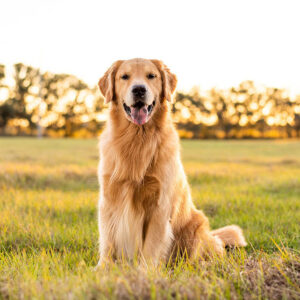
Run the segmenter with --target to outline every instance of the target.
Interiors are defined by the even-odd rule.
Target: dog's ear
[[[169,101],[170,102],[172,102],[172,96],[176,88],[177,84],[177,78],[175,74],[171,73],[169,69],[162,61],[153,59],[151,61],[154,63],[160,72],[162,77],[163,99],[165,99]]]
[[[119,67],[123,61],[119,60],[112,64],[112,65],[99,80],[98,84],[101,92],[105,98],[105,103],[109,103],[111,101],[115,99],[115,76],[117,71]]]

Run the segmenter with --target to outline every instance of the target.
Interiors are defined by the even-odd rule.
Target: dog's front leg
[[[113,245],[112,234],[110,230],[110,226],[109,219],[107,215],[109,212],[107,206],[103,205],[104,201],[100,201],[98,213],[98,226],[100,235],[99,242],[100,258],[98,264],[98,266],[103,265],[105,265],[110,261],[115,259],[115,249]]]
[[[155,210],[148,224],[147,229],[145,234],[145,238],[142,251],[142,262],[148,265],[152,265],[156,266],[160,260],[165,261],[169,253],[173,239],[173,235],[171,225],[169,221],[169,217],[167,216],[165,211],[161,210]]]

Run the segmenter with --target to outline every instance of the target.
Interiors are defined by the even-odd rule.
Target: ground
[[[0,138],[0,299],[107,299],[132,299],[136,298],[149,299],[195,298],[226,299],[246,298],[299,299],[300,295],[300,154],[300,141],[182,141],[182,155],[185,169],[188,175],[194,200],[198,208],[203,210],[209,217],[213,229],[229,224],[238,224],[243,228],[249,245],[243,250],[230,250],[224,259],[205,262],[198,261],[193,263],[178,261],[176,265],[162,265],[156,269],[143,270],[134,263],[129,265],[125,262],[94,272],[98,257],[98,239],[96,211],[98,194],[96,172],[98,157],[96,140]]]

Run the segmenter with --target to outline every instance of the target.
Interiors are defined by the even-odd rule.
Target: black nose
[[[136,85],[132,88],[132,92],[134,96],[134,97],[140,99],[140,98],[144,98],[144,97],[146,93],[146,89],[144,85]]]

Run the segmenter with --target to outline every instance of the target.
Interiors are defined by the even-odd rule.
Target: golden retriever
[[[137,256],[142,263],[157,265],[161,261],[165,261],[179,254],[186,255],[189,259],[204,258],[214,255],[224,255],[225,245],[236,246],[246,246],[242,230],[234,224],[211,232],[208,220],[202,211],[197,210],[192,202],[190,190],[181,161],[180,154],[179,138],[172,121],[169,105],[176,87],[177,81],[176,77],[160,60],[150,60],[137,58],[123,61],[116,61],[106,72],[99,82],[100,89],[105,98],[106,103],[110,103],[109,116],[106,127],[100,138],[100,160],[98,172],[100,187],[99,214],[100,248],[100,259],[99,264],[111,259],[125,258],[130,260]]]

